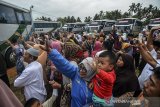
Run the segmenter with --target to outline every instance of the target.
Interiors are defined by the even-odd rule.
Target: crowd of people
[[[1,100],[0,107],[71,107],[160,107],[160,57],[160,34],[154,32],[160,29],[160,27],[154,27],[149,31],[138,32],[143,36],[142,40],[132,34],[127,34],[127,38],[123,38],[122,34],[118,33],[114,30],[107,35],[105,35],[102,30],[99,34],[98,32],[90,33],[76,34],[73,32],[64,32],[56,31],[51,34],[40,34],[40,35],[33,33],[30,37],[28,41],[24,41],[23,37],[19,34],[10,41],[6,41],[13,49],[16,59],[16,66],[17,76],[14,82],[14,87],[24,87],[25,104],[22,104],[17,98],[11,90],[7,75],[5,72],[7,69],[2,66],[3,62],[0,62],[1,73],[0,74],[2,81],[0,79]],[[2,55],[0,59],[3,59]]]

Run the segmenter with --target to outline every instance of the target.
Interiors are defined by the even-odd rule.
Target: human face
[[[85,77],[87,74],[87,70],[84,65],[85,64],[80,64],[79,67],[80,71],[80,75],[81,77]]]
[[[24,57],[24,61],[28,63],[30,58],[30,54],[27,52],[25,52]]]
[[[101,36],[99,39],[100,42],[103,42],[104,40],[103,36],[102,38]]]
[[[88,42],[91,43],[93,42],[93,39],[90,35],[88,38]]]
[[[30,63],[33,61],[33,56],[32,56],[26,51],[24,55],[24,60],[25,62]]]
[[[116,65],[119,67],[123,67],[124,65],[124,63],[121,56],[120,56],[117,61]]]
[[[98,59],[97,57],[98,63],[98,67],[97,65],[98,69],[100,69],[106,71],[111,71],[114,67],[114,65],[110,63],[110,61],[109,57],[99,57]]]
[[[156,76],[154,73],[153,75],[151,75],[149,79],[144,83],[144,87],[143,92],[144,97],[147,97],[145,98],[150,97],[160,97],[160,81]]]

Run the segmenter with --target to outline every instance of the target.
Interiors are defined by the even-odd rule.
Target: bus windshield
[[[160,17],[159,19],[155,19],[150,21],[150,24],[160,24]]]
[[[66,24],[68,28],[69,27],[74,27],[75,24]]]
[[[116,23],[114,22],[106,22],[105,27],[110,27]]]
[[[126,25],[133,24],[134,23],[134,19],[121,19],[117,21],[116,25]]]
[[[85,26],[85,24],[77,24],[76,23],[75,28],[80,28]]]

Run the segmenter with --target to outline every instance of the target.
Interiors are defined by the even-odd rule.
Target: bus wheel
[[[16,60],[15,59],[16,57],[13,51],[12,52],[12,48],[10,48],[6,51],[5,55],[5,59],[7,64],[7,68],[10,68],[15,66],[15,62]]]

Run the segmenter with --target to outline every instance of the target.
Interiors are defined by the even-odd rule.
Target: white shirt
[[[44,83],[43,76],[43,71],[42,66],[39,62],[35,61],[26,66],[25,70],[22,73],[14,82],[14,86],[17,87],[23,87],[24,85],[24,92],[26,100],[26,101],[31,98],[33,98],[33,97],[38,99],[39,101],[44,102],[45,100],[46,95],[47,95]]]
[[[148,79],[149,79],[149,78],[153,73],[152,69],[154,68],[150,65],[148,64],[147,63],[142,71],[141,75],[138,77],[139,82],[140,86],[140,87],[142,90],[144,86],[144,82]],[[153,49],[150,53],[155,60],[159,63],[160,63],[160,59],[157,59],[157,52]]]

